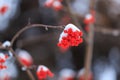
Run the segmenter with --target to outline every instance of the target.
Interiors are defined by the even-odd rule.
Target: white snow
[[[41,68],[45,71],[46,71],[50,70],[45,66],[43,65],[39,65],[37,70],[38,72],[42,69]]]
[[[0,53],[0,58],[4,59],[5,60],[6,60],[5,55],[2,53]]]
[[[61,70],[59,76],[60,74],[60,78],[64,78],[75,77],[75,73],[72,69],[66,68]]]
[[[56,0],[56,1],[53,2],[53,6],[57,7],[55,6],[61,6],[61,3],[60,2]]]
[[[5,47],[10,47],[11,45],[10,41],[5,41],[2,46]]]
[[[85,17],[85,19],[89,20],[90,18],[91,20],[92,16],[91,14],[87,14]]]
[[[30,61],[32,61],[32,57],[28,52],[24,50],[20,50],[19,52],[18,50],[18,56],[23,59]]]
[[[67,24],[69,25],[66,25],[64,30],[65,30],[71,29],[70,28],[74,31],[72,32],[76,31],[80,31],[80,29],[78,29],[75,25],[71,24]],[[62,37],[66,37],[67,35],[67,33],[64,33],[64,31],[60,34],[59,41],[59,43],[62,39]]]

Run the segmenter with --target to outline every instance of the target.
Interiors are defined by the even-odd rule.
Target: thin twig
[[[24,64],[22,64],[21,60],[20,60],[15,52],[12,48],[8,48],[8,49],[14,56],[21,66],[24,67]],[[35,79],[32,73],[28,68],[26,71],[31,80],[35,80]]]
[[[50,28],[57,28],[55,29],[59,28],[57,29],[63,29],[65,27],[63,26],[53,26],[40,24],[30,24],[32,25],[28,25],[26,26],[16,33],[16,35],[12,38],[11,43],[11,48],[13,46],[14,42],[19,36],[19,35],[25,31],[26,30],[32,28],[39,27],[43,27],[47,28],[45,27]]]
[[[74,16],[74,12],[73,14],[71,7],[70,6],[70,0],[66,0],[67,6],[68,11],[71,16],[71,17],[74,22],[74,24],[78,26],[83,33],[83,37],[86,42],[87,42],[87,35],[83,28],[81,27],[77,18],[75,14]]]
[[[95,0],[90,0],[90,3],[89,10],[94,10],[95,4]]]

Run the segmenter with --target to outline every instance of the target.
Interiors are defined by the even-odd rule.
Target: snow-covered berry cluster
[[[5,69],[8,67],[5,65],[4,64],[6,61],[8,57],[9,56],[2,53],[0,53],[0,70]]]
[[[30,67],[33,63],[33,59],[31,55],[26,51],[25,50],[21,50],[19,51],[18,52],[18,57],[23,65],[26,67]]]
[[[72,46],[77,46],[83,42],[82,35],[83,34],[82,31],[79,30],[76,26],[72,24],[68,24],[67,27],[66,25],[64,30],[60,35],[60,36],[59,40],[58,45],[61,49],[65,50]]]
[[[51,77],[55,76],[54,75],[47,67],[43,65],[39,65],[36,73],[39,80],[42,80],[47,78],[47,76]]]
[[[51,7],[52,8],[57,11],[61,10],[63,7],[62,3],[61,5],[62,0],[46,0],[45,4],[44,5],[49,8]]]
[[[86,15],[84,19],[85,29],[87,31],[89,31],[89,25],[94,23],[95,21],[95,19],[94,15],[95,17],[95,12],[93,10],[91,13]]]

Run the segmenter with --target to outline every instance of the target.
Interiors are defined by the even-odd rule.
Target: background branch
[[[70,0],[66,0],[67,8],[68,12],[70,15],[72,19],[74,24],[80,28],[80,29],[83,33],[83,37],[86,42],[87,42],[87,34],[86,33],[79,23],[78,19],[77,18],[75,14],[74,16],[74,12],[73,14],[71,7],[70,6]]]
[[[88,80],[89,75],[91,72],[90,73],[91,69],[92,57],[93,53],[93,49],[94,37],[94,27],[92,23],[89,27],[90,27],[90,30],[88,34],[88,41],[86,49],[86,53],[84,66],[85,70],[85,80]]]
[[[89,23],[89,27],[88,38],[88,42],[86,48],[85,63],[84,61],[85,74],[84,73],[85,77],[84,75],[85,79],[86,80],[88,80],[88,78],[91,73],[91,66],[93,53],[94,39],[94,23],[90,24]],[[90,3],[89,12],[91,12],[91,10],[94,10],[95,0],[90,0]],[[94,17],[95,17],[95,16],[94,15]]]

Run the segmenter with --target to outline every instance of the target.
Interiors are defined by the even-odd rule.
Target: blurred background
[[[94,33],[94,45],[93,54],[92,65],[91,70],[93,74],[93,80],[120,80],[119,76],[120,74],[120,68],[119,70],[120,64],[120,34],[119,30],[120,26],[120,0],[94,0],[95,2],[95,20],[96,18],[95,27],[99,29]],[[74,80],[79,80],[78,77],[79,70],[81,70],[84,66],[84,60],[86,49],[86,45],[85,41],[80,45],[77,47],[72,47],[67,51],[65,53],[61,52],[57,46],[59,36],[62,31],[62,29],[50,29],[46,30],[45,28],[32,28],[28,30],[27,30],[16,40],[14,45],[13,45],[15,50],[20,49],[22,49],[28,51],[33,58],[34,60],[34,64],[37,65],[44,65],[48,67],[55,73],[55,77],[53,78],[48,78],[48,80],[59,80],[60,76],[60,74],[64,74],[65,73],[60,73],[63,69],[67,69],[71,71],[75,74],[75,76]],[[73,23],[72,15],[70,15],[66,8],[63,8],[63,10],[57,11],[52,8],[48,8],[44,6],[44,4],[46,0],[0,0],[0,41],[3,42],[7,40],[11,40],[14,35],[22,28],[29,24],[29,23],[34,24],[58,25],[65,25],[69,23]],[[89,13],[90,0],[69,0],[70,7],[73,13],[76,17],[78,19],[79,23],[87,33],[88,32],[85,27],[85,25],[83,22],[85,15]],[[25,71],[22,71],[20,66],[13,58],[7,62],[6,65],[11,66],[8,69],[8,72],[14,72],[10,75],[14,77],[10,80],[25,80],[29,79]],[[66,2],[67,1],[63,0],[62,3],[63,6],[67,6]],[[0,78],[6,71],[1,71],[0,74]],[[34,75],[36,75],[35,71],[33,71]]]

